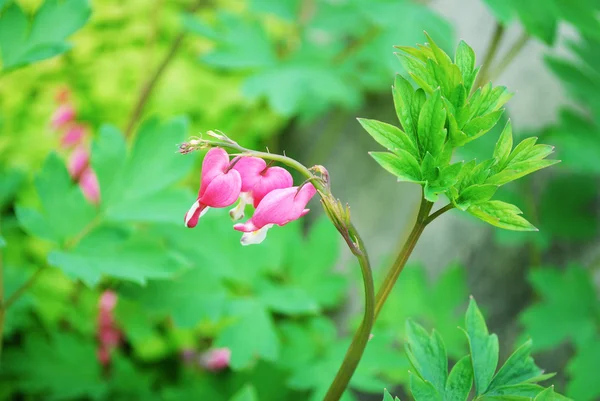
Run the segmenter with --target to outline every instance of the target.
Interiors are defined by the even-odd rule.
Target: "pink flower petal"
[[[256,183],[252,190],[253,202],[254,207],[256,208],[260,202],[267,194],[276,189],[287,188],[292,187],[293,183],[293,179],[290,173],[285,169],[277,166],[268,168],[261,176],[259,180]]]
[[[199,193],[199,197],[202,197],[209,183],[217,176],[224,173],[229,166],[230,165],[229,156],[226,151],[221,148],[212,148],[207,153],[203,161],[201,176],[201,183]]]
[[[234,225],[234,229],[239,231],[248,232],[255,231],[269,224],[276,224],[282,226],[301,217],[307,213],[306,205],[312,197],[316,194],[316,190],[312,184],[308,183],[298,190],[298,187],[293,187],[281,189],[275,189],[267,194],[258,205],[252,218],[244,224],[238,224]]]
[[[53,114],[51,118],[51,125],[54,129],[58,129],[65,126],[65,125],[74,120],[76,114],[75,110],[70,104],[65,104],[58,107]]]
[[[113,291],[109,290],[105,290],[101,295],[99,301],[99,307],[101,311],[111,311],[115,308],[118,298],[117,294]]]
[[[226,207],[232,205],[239,198],[242,183],[240,175],[238,171],[232,169],[226,174],[222,174],[218,175],[206,185],[204,192],[198,199],[200,203],[212,207]]]
[[[74,150],[69,158],[68,165],[68,170],[70,174],[73,179],[77,180],[78,178],[88,166],[90,156],[88,151],[82,144]]]
[[[251,157],[245,156],[240,158],[235,164],[233,168],[239,172],[242,180],[242,192],[248,192],[252,190],[256,184],[261,178],[261,174],[266,167],[266,163],[262,158]]]
[[[100,190],[98,181],[96,175],[92,169],[88,167],[81,174],[79,178],[79,184],[83,194],[89,202],[96,204],[100,203]]]
[[[202,204],[197,200],[191,207],[189,211],[185,213],[184,219],[185,226],[189,228],[194,228],[197,224],[200,218],[207,212],[209,208],[205,205]]]
[[[72,146],[78,145],[83,139],[86,133],[85,127],[81,125],[77,124],[73,124],[61,138],[61,146],[64,148],[68,148]]]
[[[199,361],[202,366],[208,370],[215,371],[219,371],[224,369],[228,367],[230,362],[231,356],[231,350],[228,348],[218,348],[207,351],[200,356]]]

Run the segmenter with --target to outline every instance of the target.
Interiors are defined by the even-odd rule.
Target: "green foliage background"
[[[245,146],[289,151],[290,138],[337,113],[353,119],[375,98],[385,96],[390,105],[389,87],[401,65],[392,53],[392,45],[409,46],[424,42],[424,30],[451,56],[458,41],[449,22],[423,2],[406,0],[290,1],[262,0],[166,1],[0,0],[0,255],[4,301],[19,295],[6,311],[0,367],[0,399],[122,400],[320,400],[335,373],[358,321],[352,306],[359,283],[357,268],[347,265],[336,230],[321,216],[317,202],[312,206],[314,219],[275,229],[260,247],[242,248],[224,213],[212,210],[193,231],[180,224],[197,188],[200,157],[177,155],[177,144],[208,129],[220,129]],[[514,317],[519,322],[513,349],[530,339],[540,368],[558,370],[556,389],[576,400],[598,400],[600,389],[595,373],[600,354],[600,305],[597,279],[598,260],[576,258],[574,250],[598,250],[598,157],[600,153],[600,40],[595,1],[484,1],[501,24],[518,24],[527,35],[548,45],[555,43],[559,24],[569,23],[580,36],[567,46],[571,54],[565,58],[548,47],[545,65],[563,85],[571,105],[558,114],[556,123],[535,133],[541,142],[555,145],[560,164],[548,172],[502,188],[496,197],[519,205],[540,233],[495,232],[498,247],[525,248],[530,254],[518,268],[530,285],[531,296],[521,301]],[[473,266],[460,266],[448,261],[448,267],[432,280],[425,266],[408,265],[383,312],[345,401],[397,387],[401,399],[417,398],[408,372],[410,364],[402,346],[415,347],[415,321],[442,334],[450,363],[461,369],[461,357],[468,351],[461,330],[469,293],[478,292],[477,282],[468,279]],[[92,164],[99,178],[103,202],[97,208],[87,203],[65,168],[66,155],[49,123],[58,90],[69,88],[79,119],[91,128]],[[107,370],[97,360],[96,322],[99,294],[107,288],[120,294],[115,318],[125,338]],[[203,351],[213,346],[232,349],[231,368],[214,374],[181,359],[182,350]],[[145,84],[182,33],[182,42],[149,96],[141,118],[129,133],[128,123]],[[466,146],[463,154],[480,154],[481,149]],[[494,144],[501,132],[494,130],[488,134]],[[492,329],[503,324],[487,320]]]

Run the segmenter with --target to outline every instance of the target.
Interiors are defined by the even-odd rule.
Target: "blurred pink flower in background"
[[[116,324],[113,313],[117,303],[118,298],[116,292],[109,290],[105,290],[101,295],[99,301],[99,311],[97,323],[97,336],[99,344],[97,355],[99,361],[103,366],[107,366],[110,363],[112,351],[119,346],[121,339],[121,333]]]
[[[90,202],[96,205],[100,203],[100,189],[99,184],[96,173],[92,169],[88,167],[81,174],[79,178],[79,185],[86,199]]]
[[[74,120],[76,115],[75,109],[71,105],[67,104],[63,104],[58,107],[53,114],[51,118],[51,126],[55,129],[59,129],[63,128]]]
[[[61,139],[61,146],[64,148],[69,148],[77,145],[81,143],[86,135],[86,130],[84,126],[77,123],[73,123],[66,131],[63,135]]]
[[[82,174],[84,170],[88,167],[90,154],[87,149],[84,145],[80,145],[72,152],[69,158],[68,164],[67,168],[73,180],[77,181]]]
[[[207,351],[200,355],[199,358],[200,365],[206,369],[213,372],[220,371],[227,368],[229,366],[231,355],[231,350],[228,348],[215,348]]]
[[[92,204],[98,205],[100,201],[100,189],[97,176],[90,166],[90,156],[89,145],[85,142],[90,133],[85,126],[76,120],[76,110],[70,102],[71,93],[68,88],[62,88],[56,94],[55,99],[58,104],[57,108],[51,116],[51,126],[56,130],[62,133],[60,141],[60,146],[64,149],[69,149],[74,148],[69,156],[67,164],[67,168],[72,179],[77,182],[85,198]]]

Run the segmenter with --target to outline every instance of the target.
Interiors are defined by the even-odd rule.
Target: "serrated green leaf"
[[[258,401],[259,399],[255,389],[252,385],[248,384],[244,386],[229,400],[232,401]]]
[[[223,317],[227,303],[228,294],[222,282],[221,278],[217,276],[213,270],[201,265],[175,276],[168,280],[151,280],[144,286],[123,284],[119,293],[125,298],[134,301],[144,309],[160,316],[171,317],[175,325],[182,328],[195,328],[199,322],[206,320],[214,322]]]
[[[446,384],[444,395],[444,401],[466,401],[473,385],[473,369],[471,359],[469,355],[467,355],[459,360],[455,365],[451,371]]]
[[[434,181],[438,179],[440,172],[435,159],[430,152],[426,152],[426,153],[421,166],[421,175],[424,181]]]
[[[504,110],[499,110],[479,117],[474,118],[465,125],[462,130],[467,136],[469,141],[471,141],[480,137],[492,129],[496,124],[500,118]]]
[[[538,367],[536,365],[533,359],[530,355],[533,341],[529,340],[519,347],[507,360],[494,377],[489,388],[491,390],[498,387],[526,382],[542,374],[542,370]]]
[[[43,209],[39,213],[22,207],[19,212],[20,222],[32,233],[57,242],[62,242],[82,232],[92,221],[96,215],[95,208],[86,201],[79,187],[73,183],[64,164],[53,152],[46,160],[41,171],[35,179],[35,184]]]
[[[487,179],[486,183],[500,186],[544,168],[551,166],[560,162],[559,160],[532,160],[515,163],[511,163],[503,170]]]
[[[543,41],[548,45],[552,45],[556,37],[557,23],[554,7],[548,5],[547,0],[513,1],[512,4],[526,30],[533,36],[537,37]]]
[[[419,114],[418,125],[418,133],[419,143],[423,153],[430,152],[435,158],[441,153],[446,137],[445,123],[446,119],[446,113],[442,99],[440,90],[436,90],[430,98],[426,100]]]
[[[308,314],[317,314],[320,310],[319,304],[312,298],[303,289],[286,286],[276,286],[269,284],[259,289],[258,299],[271,311],[294,316]]]
[[[504,386],[499,387],[489,391],[490,392],[486,393],[484,399],[490,398],[491,399],[513,399],[518,400],[516,399],[530,400],[535,397],[545,389],[538,385],[534,384],[524,383],[525,384],[520,384]],[[566,398],[562,396],[558,396],[561,398],[554,398],[558,401]],[[516,398],[509,398],[514,397]]]
[[[475,63],[476,59],[475,54],[472,48],[465,42],[461,40],[457,48],[454,62],[458,67],[462,75],[464,85],[467,93],[469,93],[473,84],[474,78],[473,73],[475,69]]]
[[[401,181],[415,182],[420,183],[421,181],[421,173],[419,165],[416,159],[406,151],[398,151],[398,155],[385,152],[369,152],[370,156],[385,169],[396,176]]]
[[[471,206],[466,210],[472,215],[488,223],[501,228],[518,231],[538,231],[535,227],[521,216],[522,213],[520,209],[514,205],[499,201],[492,200],[487,202]]]
[[[380,144],[395,154],[397,150],[403,150],[418,158],[419,156],[415,143],[409,138],[407,134],[402,131],[398,127],[375,120],[363,119],[358,119],[359,122],[368,133]]]
[[[495,17],[504,24],[509,23],[514,15],[514,9],[511,1],[503,0],[484,0],[484,1],[492,11]]]
[[[437,81],[431,72],[427,68],[425,63],[409,55],[400,53],[396,53],[403,67],[418,85],[422,89],[426,92],[432,94],[438,85]]]
[[[280,343],[275,330],[274,324],[270,315],[263,305],[252,299],[241,299],[233,302],[231,306],[230,314],[235,317],[234,322],[223,330],[221,332],[216,339],[216,345],[220,347],[228,347],[231,351],[231,359],[230,363],[232,368],[237,370],[245,368],[252,364],[258,358],[269,361],[274,361],[278,358],[280,350]]]
[[[101,366],[96,359],[96,344],[90,339],[86,340],[75,335],[58,332],[54,332],[49,338],[38,333],[32,333],[24,338],[24,344],[20,347],[13,347],[6,350],[6,355],[3,355],[3,368],[16,377],[15,385],[23,391],[44,394],[48,398],[65,400],[82,398],[103,399],[107,392],[107,386],[102,377]]]
[[[393,398],[393,396],[389,393],[387,389],[384,389],[384,396],[383,401],[399,401],[401,400],[397,397]]]
[[[482,184],[484,185],[476,184],[468,187],[461,191],[459,197],[456,202],[457,207],[464,211],[470,207],[470,206],[485,202],[491,199],[498,189],[498,185]]]
[[[466,333],[471,354],[476,392],[477,395],[484,394],[488,388],[492,380],[498,361],[499,348],[498,339],[495,334],[489,334],[484,318],[473,298],[471,298],[465,319]]]
[[[68,50],[70,46],[65,40],[69,36],[82,27],[89,18],[91,11],[89,4],[86,0],[71,0],[66,2],[55,0],[46,0],[38,10],[30,22],[17,3],[12,3],[2,14],[0,18],[0,52],[2,56],[3,69],[8,70],[58,55]]]
[[[582,267],[576,266],[571,266],[563,272],[553,268],[540,269],[531,271],[529,275],[529,280],[537,294],[538,300],[521,313],[520,320],[524,327],[526,332],[532,338],[534,351],[548,350],[566,341],[571,341],[577,344],[586,343],[588,338],[593,337],[598,327],[594,322],[600,311],[591,273]]]
[[[570,378],[566,388],[567,395],[578,401],[590,401],[597,400],[600,395],[600,387],[598,383],[596,367],[600,356],[600,339],[596,337],[589,340],[578,345],[574,356],[569,362],[566,368]]]
[[[411,111],[411,107],[414,95],[414,90],[412,86],[405,78],[398,74],[397,73],[393,89],[393,96],[396,113],[400,123],[407,135],[411,138],[413,143],[417,144],[417,120],[414,120]]]
[[[431,383],[423,380],[415,374],[410,374],[410,389],[415,401],[442,401],[442,397]]]
[[[512,131],[512,125],[509,119],[498,140],[494,149],[493,156],[497,161],[497,163],[500,167],[500,169],[504,168],[509,156],[512,149],[513,140]]]
[[[169,278],[186,267],[177,261],[174,256],[161,244],[156,239],[150,240],[132,237],[122,231],[115,229],[101,228],[84,237],[73,250],[53,250],[48,257],[48,263],[53,266],[58,267],[70,277],[74,279],[80,279],[90,287],[96,285],[104,275],[115,277],[143,284],[150,278]]]
[[[439,334],[434,330],[430,337],[425,329],[411,320],[407,320],[406,325],[407,339],[406,350],[410,361],[420,378],[427,382],[431,383],[438,393],[443,394],[448,376],[448,361],[445,346]]]
[[[538,394],[534,399],[534,401],[553,401],[555,400],[553,387],[549,387],[543,391]]]
[[[135,141],[126,161],[123,137],[115,127],[104,126],[93,148],[99,152],[92,159],[93,166],[98,170],[100,186],[103,196],[102,206],[108,219],[117,222],[155,222],[179,224],[181,220],[181,210],[186,210],[192,200],[188,191],[170,188],[176,182],[188,174],[194,162],[193,158],[181,155],[173,151],[173,145],[184,141],[187,129],[187,120],[180,118],[174,118],[164,123],[155,118],[145,121],[137,132]],[[104,192],[108,193],[104,200]]]

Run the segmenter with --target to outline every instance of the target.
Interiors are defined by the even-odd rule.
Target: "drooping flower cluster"
[[[199,353],[192,349],[185,349],[181,354],[182,360],[187,364],[195,366],[213,372],[219,372],[229,367],[231,356],[231,350],[228,348],[212,348],[204,352]]]
[[[113,313],[117,303],[118,298],[116,293],[107,289],[101,294],[99,302],[99,311],[97,325],[97,334],[99,345],[97,352],[97,356],[100,363],[104,366],[106,366],[110,363],[112,351],[120,345],[121,337],[121,333],[116,324]]]
[[[200,188],[197,199],[185,216],[185,225],[191,228],[196,226],[200,217],[211,208],[224,208],[232,205],[239,199],[239,204],[230,211],[230,215],[234,221],[243,218],[245,206],[251,203],[255,208],[255,213],[246,223],[234,225],[234,229],[243,233],[241,240],[242,245],[259,244],[266,238],[267,230],[276,225],[282,226],[305,215],[309,210],[304,208],[317,191],[310,182],[294,188],[291,174],[281,167],[269,166],[263,159],[250,156],[240,156],[231,160],[227,152],[221,148],[211,148],[206,155],[202,167]]]
[[[70,152],[68,163],[68,171],[74,181],[78,183],[86,199],[91,203],[98,204],[100,200],[100,193],[97,177],[90,165],[90,153],[88,149],[89,130],[82,124],[76,120],[76,111],[69,99],[70,95],[68,89],[63,89],[57,94],[56,99],[58,106],[51,118],[51,127],[62,134],[60,142],[60,147]]]

